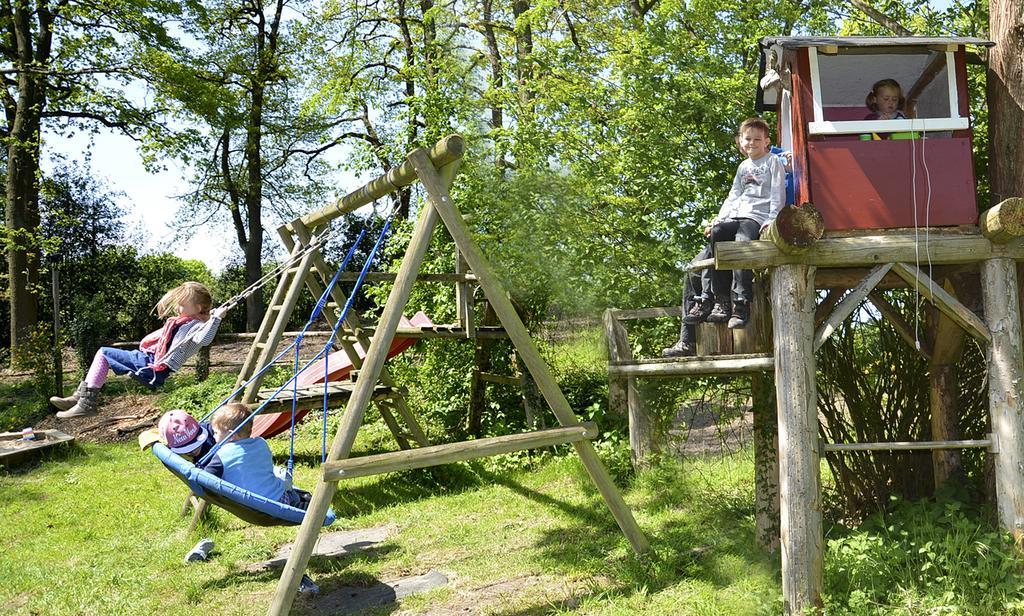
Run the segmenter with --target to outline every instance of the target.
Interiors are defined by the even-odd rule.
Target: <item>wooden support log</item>
[[[770,354],[759,354],[740,356],[720,356],[712,358],[700,357],[684,358],[625,361],[608,365],[609,376],[644,377],[651,378],[666,377],[716,375],[731,375],[769,371],[773,369],[774,359]]]
[[[386,473],[422,468],[514,452],[594,439],[598,433],[596,425],[590,422],[573,426],[563,427],[518,434],[424,447],[411,450],[366,456],[325,463],[322,468],[324,481],[331,482]]]
[[[826,443],[822,446],[825,452],[877,451],[900,451],[956,449],[971,448],[990,448],[993,444],[993,439],[976,439],[972,440],[922,441],[881,442],[861,443]]]
[[[805,203],[799,207],[792,204],[784,206],[775,219],[767,228],[764,235],[770,241],[784,254],[797,254],[805,252],[822,237],[824,230],[824,221],[819,211],[810,203]]]
[[[630,362],[634,360],[625,327],[614,316],[616,311],[608,310],[604,314],[605,333],[609,351],[609,410],[615,412],[627,415],[631,454],[634,467],[639,468],[646,466],[652,453],[656,451],[657,445],[650,419],[645,410],[636,383],[636,379],[626,374],[619,374],[613,370],[613,365],[622,362]]]
[[[485,296],[493,306],[510,339],[554,414],[562,426],[575,425],[579,422],[514,307],[504,286],[472,237],[464,218],[454,206],[446,186],[438,181],[437,173],[421,149],[410,154],[409,158],[415,165],[416,170],[429,197],[431,205],[442,219],[453,240],[463,253],[470,269],[476,273]],[[573,445],[583,464],[623,533],[636,553],[643,554],[650,550],[650,546],[590,441],[580,441]]]
[[[882,264],[873,269],[867,277],[841,301],[832,313],[818,329],[815,338],[813,347],[816,352],[833,333],[837,327],[859,307],[869,293],[888,272],[892,268],[892,264]]]
[[[772,271],[771,286],[774,330],[775,376],[779,430],[779,458],[783,605],[785,613],[796,615],[823,608],[823,535],[820,484],[820,464],[814,355],[813,350],[814,268],[804,265],[784,265]]]
[[[923,243],[909,235],[883,235],[835,238],[822,238],[804,253],[790,255],[782,252],[769,240],[759,240],[744,242],[723,242],[716,245],[715,261],[717,269],[753,269],[789,264],[805,263],[821,267],[856,267],[873,266],[881,263],[914,262],[923,249]],[[932,265],[970,263],[997,257],[1024,260],[1024,239],[996,245],[981,235],[938,235],[933,233],[927,243]]]
[[[419,216],[397,276],[368,349],[362,369],[372,376],[358,383],[349,401],[328,455],[328,460],[334,461],[346,458],[350,453],[363,419],[365,411],[372,398],[376,377],[381,374],[388,351],[411,291],[414,282],[430,244],[432,233],[439,219],[434,207],[423,207]],[[284,616],[290,612],[300,582],[316,543],[319,532],[337,488],[337,484],[320,480],[315,488],[292,550],[277,586],[268,611],[268,616]],[[456,160],[441,170],[442,181],[449,187],[460,162]]]
[[[411,184],[418,179],[413,165],[409,160],[339,199],[334,203],[300,218],[301,223],[310,228],[323,224],[339,216],[357,209],[394,191],[398,188]],[[461,158],[465,147],[464,139],[458,135],[450,135],[440,140],[426,153],[435,168],[440,168]]]
[[[928,276],[912,265],[901,263],[893,263],[893,270],[913,288],[917,288],[918,292],[929,300],[941,311],[952,320],[962,327],[967,333],[984,343],[990,343],[992,339],[991,333],[984,322],[943,288],[932,281]]]
[[[1024,237],[1024,198],[1012,197],[990,208],[981,214],[979,218],[979,225],[983,234],[993,242],[1000,244],[1004,244],[1012,240]]]
[[[1024,397],[1022,393],[1022,381],[1024,377],[1018,280],[1015,263],[1008,259],[993,259],[983,262],[981,269],[985,317],[993,333],[988,366],[988,390],[992,431],[998,446],[998,453],[994,458],[997,509],[1000,525],[1020,542],[1024,536],[1024,488],[1021,481],[1021,470],[1024,466]]]
[[[757,373],[751,375],[751,394],[753,405],[753,440],[755,456],[755,538],[759,545],[771,554],[779,550],[780,532],[779,464],[778,459],[778,429],[774,385],[769,374]]]

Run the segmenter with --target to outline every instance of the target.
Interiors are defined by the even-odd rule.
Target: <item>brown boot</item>
[[[68,397],[63,397],[54,396],[48,399],[51,405],[52,405],[60,411],[66,411],[75,406],[86,389],[86,385],[85,381],[81,381],[74,392]]]
[[[92,415],[96,413],[98,409],[98,400],[99,388],[93,388],[85,387],[85,390],[76,404],[68,410],[57,413],[56,417],[62,419]]]

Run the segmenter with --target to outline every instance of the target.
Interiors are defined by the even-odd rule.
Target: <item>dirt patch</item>
[[[104,396],[101,392],[100,405],[97,415],[65,419],[59,419],[52,415],[41,420],[34,426],[37,430],[42,429],[55,428],[75,436],[81,442],[106,443],[136,441],[138,433],[156,425],[163,411],[155,404],[159,394],[124,394],[117,396]]]
[[[432,616],[459,616],[496,613],[518,603],[520,599],[528,597],[531,604],[540,604],[555,609],[572,610],[579,606],[579,597],[584,591],[583,584],[560,578],[534,575],[525,575],[498,581],[474,588],[455,589],[450,599],[441,605],[435,606],[423,613]]]
[[[685,403],[677,414],[669,431],[669,448],[680,456],[689,456],[705,454],[728,454],[736,452],[751,442],[753,437],[753,414],[750,408],[737,408],[733,407],[721,408],[699,401]]]

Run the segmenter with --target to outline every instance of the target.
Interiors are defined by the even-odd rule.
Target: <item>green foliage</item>
[[[872,515],[858,528],[828,541],[825,565],[827,603],[831,614],[909,614],[932,613],[968,614],[1019,613],[1024,607],[1024,576],[1022,569],[1024,562],[1009,535],[991,529],[987,512],[950,499],[910,502],[893,497],[889,509]]]
[[[163,410],[182,409],[188,412],[198,419],[204,416],[220,403],[232,390],[236,376],[230,373],[212,372],[206,380],[197,383],[189,376],[185,374],[178,374],[168,383],[159,399],[159,405]]]

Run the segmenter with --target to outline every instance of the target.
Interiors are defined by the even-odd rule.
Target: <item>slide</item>
[[[339,350],[314,363],[298,375],[298,386],[301,388],[323,383],[325,368],[324,363],[327,362],[328,382],[346,380],[353,368],[352,361],[343,350]],[[290,426],[291,412],[259,414],[253,421],[252,436],[257,437],[269,438],[288,430]],[[416,339],[395,336],[388,351],[388,359],[405,351],[415,343]],[[410,320],[403,316],[398,327],[402,328],[428,326],[433,325],[431,319],[420,310]],[[296,414],[296,421],[302,421],[308,410],[298,410]],[[356,342],[355,348],[360,358],[365,357],[365,350]]]

